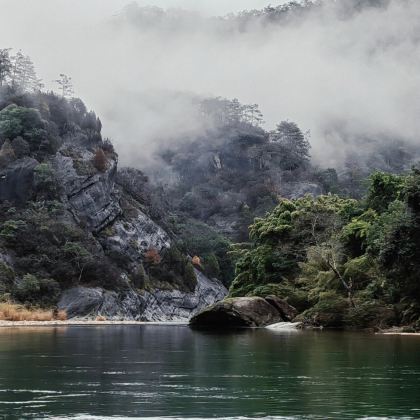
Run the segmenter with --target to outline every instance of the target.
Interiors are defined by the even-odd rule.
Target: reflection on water
[[[394,418],[420,418],[420,337],[378,336],[363,334],[320,332],[287,332],[260,330],[249,330],[232,334],[214,334],[197,332],[183,326],[104,326],[98,327],[12,328],[0,329],[0,417],[97,419],[112,415],[116,418],[139,417],[179,417],[202,418],[218,417],[341,418],[383,417]]]

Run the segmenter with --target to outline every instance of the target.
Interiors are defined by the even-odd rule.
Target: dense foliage
[[[395,175],[378,172],[372,175],[368,194],[365,200],[344,199],[332,194],[316,197],[307,196],[296,200],[283,200],[266,218],[256,219],[250,230],[250,243],[237,246],[233,252],[237,259],[235,279],[231,287],[231,295],[236,296],[274,293],[287,299],[302,311],[300,318],[312,323],[327,326],[385,326],[397,323],[418,325],[420,320],[420,222],[420,171],[414,169],[409,175]]]

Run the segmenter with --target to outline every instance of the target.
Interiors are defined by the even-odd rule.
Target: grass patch
[[[7,321],[48,321],[59,320],[63,321],[67,319],[66,311],[60,311],[56,312],[52,310],[33,309],[29,309],[21,305],[14,304],[14,303],[7,302],[5,303],[0,303],[0,320]]]

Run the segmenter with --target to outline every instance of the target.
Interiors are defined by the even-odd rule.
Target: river
[[[205,333],[190,330],[187,326],[132,326],[0,328],[0,418],[66,418],[93,419],[114,416],[118,418],[139,417],[239,418],[247,417],[335,419],[380,417],[385,418],[420,418],[420,337],[402,336],[386,336],[357,333],[303,331],[299,332],[271,331],[260,329],[227,334]]]

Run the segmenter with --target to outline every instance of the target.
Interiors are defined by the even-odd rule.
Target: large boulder
[[[285,320],[279,310],[266,299],[259,297],[241,297],[226,299],[207,308],[193,317],[190,322],[191,327],[206,328],[232,328],[255,327],[261,327],[280,322]]]
[[[265,297],[265,300],[277,309],[280,313],[283,319],[289,322],[293,321],[293,320],[298,314],[298,310],[289,304],[284,300],[274,295],[270,295]]]

